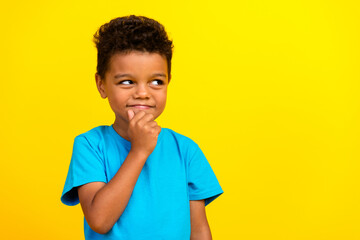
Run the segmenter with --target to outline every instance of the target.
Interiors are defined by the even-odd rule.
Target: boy
[[[173,46],[161,24],[149,18],[134,15],[115,19],[100,27],[94,36],[98,54],[97,72],[95,76],[98,90],[102,98],[107,98],[115,116],[115,122],[110,126],[100,126],[80,135],[75,138],[73,152],[68,174],[61,199],[64,204],[75,205],[80,202],[85,218],[84,223],[85,239],[94,239],[159,240],[182,239],[212,239],[205,212],[205,206],[217,197],[223,192],[209,164],[198,146],[190,139],[171,130],[158,126],[155,120],[164,110],[167,96],[167,89],[170,79],[172,51]]]

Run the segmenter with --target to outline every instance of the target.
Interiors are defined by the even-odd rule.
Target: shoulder
[[[81,143],[86,143],[93,147],[99,147],[104,141],[105,136],[110,133],[108,128],[112,126],[101,125],[103,126],[94,127],[94,128],[76,136],[74,140],[74,144]]]
[[[111,126],[102,125],[92,128],[92,129],[78,135],[77,134],[76,138],[86,137],[84,138],[94,138],[94,139],[103,137],[104,134],[106,134],[107,128]]]
[[[163,140],[166,140],[173,139],[180,143],[187,144],[191,144],[189,145],[196,144],[192,139],[173,130],[168,128],[162,128],[162,135]]]
[[[109,127],[111,127],[112,126],[102,125],[101,126],[95,127],[90,130],[87,131],[83,133],[76,136],[75,138],[85,138],[94,141],[98,141],[102,139],[108,134],[109,134]]]
[[[166,128],[162,128],[162,131],[161,142],[165,144],[165,146],[170,147],[176,147],[179,152],[186,153],[187,156],[191,156],[194,151],[198,151],[200,149],[197,143],[190,138],[173,130]]]

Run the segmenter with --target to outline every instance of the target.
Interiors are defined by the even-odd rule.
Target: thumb
[[[133,110],[128,110],[128,115],[129,121],[133,118],[135,114]]]

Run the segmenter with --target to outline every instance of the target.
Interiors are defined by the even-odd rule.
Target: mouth
[[[155,108],[155,106],[149,105],[133,104],[135,105],[127,105],[126,107],[130,108],[141,109],[146,109]]]

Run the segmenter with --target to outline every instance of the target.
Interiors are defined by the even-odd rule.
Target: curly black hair
[[[168,67],[168,76],[170,76],[173,44],[169,39],[163,25],[152,19],[142,16],[129,15],[131,16],[128,16],[116,18],[101,26],[94,35],[93,40],[96,46],[98,52],[97,57],[97,74],[103,79],[105,79],[105,74],[108,69],[110,58],[117,53],[128,53],[132,51],[137,51],[153,53],[158,53],[166,58]]]

